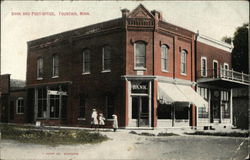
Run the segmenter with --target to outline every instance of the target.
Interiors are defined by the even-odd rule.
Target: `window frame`
[[[111,50],[112,49],[111,46],[107,45],[106,45],[102,47],[102,72],[111,72],[112,57]],[[105,65],[107,61],[108,61],[110,65],[109,64],[109,68],[106,69]],[[107,53],[111,54],[109,55],[109,59],[107,59],[105,58],[105,54],[107,54]],[[110,52],[105,52],[106,48],[110,48],[109,49]]]
[[[181,49],[181,56],[180,65],[181,75],[187,75],[187,56],[188,52],[187,51],[183,49],[182,51]],[[183,72],[182,65],[184,64],[185,69],[184,70]],[[184,57],[185,59],[183,63],[183,59],[183,55],[185,55]]]
[[[88,48],[84,49],[83,48],[82,55],[82,75],[89,74],[91,74],[91,54],[90,49],[86,49]],[[89,58],[87,62],[86,56],[87,58],[86,54],[88,54]],[[88,65],[89,70],[87,72],[86,67]]]
[[[203,56],[201,58],[201,76],[203,77],[207,77],[207,58]],[[205,69],[205,74],[203,74],[203,70],[204,72],[203,67],[203,60],[205,60],[205,67],[204,65]]]
[[[59,76],[59,65],[60,67],[59,62],[59,58],[58,54],[54,54],[52,57],[52,78],[58,78]],[[57,62],[57,66],[56,64]]]
[[[24,98],[22,97],[18,97],[16,100],[16,114],[20,115],[24,114],[24,102]],[[17,102],[22,101],[23,103],[23,105],[20,105],[19,107],[19,103]],[[21,111],[22,109],[23,107],[23,112],[20,112],[19,113],[19,108],[20,110]]]
[[[38,57],[37,60],[37,80],[42,80],[43,78],[44,67],[43,62],[43,57]]]
[[[213,62],[212,67],[213,65],[213,76],[214,78],[218,78],[219,74],[218,71],[219,73],[219,65],[218,61],[214,59]],[[217,65],[216,72],[217,70],[216,75],[215,77],[215,73],[215,65],[214,65],[216,63]]]
[[[164,44],[162,45],[161,46],[161,68],[162,72],[169,72],[169,46],[165,44]],[[163,53],[167,53],[163,56],[162,50],[164,46],[165,48],[163,49],[166,49],[166,52]],[[166,68],[163,67],[163,65],[162,61],[164,61],[164,65]]]
[[[138,70],[145,71],[146,69],[146,49],[147,43],[141,40],[140,41],[136,41],[134,44],[134,70]],[[136,51],[137,44],[143,44],[145,47],[145,52],[143,58],[144,56],[144,63],[143,67],[138,67],[137,64],[137,58],[138,56],[139,57],[138,55],[137,57],[137,52]],[[141,57],[142,57],[141,55],[140,58]]]

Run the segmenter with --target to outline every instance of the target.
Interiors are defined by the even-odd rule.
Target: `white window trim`
[[[207,77],[207,58],[203,56],[201,58],[201,76],[203,77]],[[206,71],[204,76],[203,74],[203,65],[202,61],[204,58],[205,62],[205,67]]]
[[[136,64],[136,43],[137,43],[139,42],[135,42],[134,45],[134,70],[139,71],[146,71],[146,46],[147,46],[144,42],[145,46],[145,67],[137,67]]]
[[[19,113],[18,110],[19,105],[18,107],[18,101],[21,100],[25,101],[24,100],[24,98],[22,97],[18,97],[16,101],[16,114],[21,115],[25,113],[23,112],[24,113]],[[24,109],[24,106],[20,106],[23,107]]]
[[[111,72],[111,69],[104,69],[104,59],[105,47],[110,47],[111,50],[111,47],[107,45],[103,47],[102,48],[102,69],[101,73],[104,73]],[[112,62],[111,59],[111,57],[110,58],[111,63]],[[110,57],[111,55],[111,54],[110,52]],[[110,65],[110,67],[111,67],[111,66]]]
[[[186,76],[187,74],[187,53],[188,55],[187,51],[184,50],[181,50],[181,54],[180,58],[182,58],[182,52],[184,51],[185,53],[185,72],[182,72],[182,62],[180,59],[180,71],[181,75],[182,75]]]
[[[162,46],[166,46],[168,48],[168,58],[167,58],[167,61],[168,61],[167,65],[168,64],[168,67],[167,68],[169,69],[169,48],[168,45],[165,44],[161,45],[161,48]],[[163,67],[162,67],[162,63],[161,63],[161,70],[162,70],[162,72],[169,72],[169,70],[163,69]],[[161,60],[162,60],[162,53],[161,53]],[[162,50],[161,50],[162,51]],[[162,61],[161,61],[162,62]]]
[[[225,66],[227,66],[229,71],[229,64],[228,63],[224,63],[224,65],[223,66],[225,70]]]

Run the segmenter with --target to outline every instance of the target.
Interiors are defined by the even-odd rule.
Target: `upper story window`
[[[187,72],[187,52],[184,50],[182,50],[181,53],[181,74],[186,74]]]
[[[201,76],[206,77],[207,75],[207,61],[206,57],[201,57]]]
[[[162,71],[169,71],[169,49],[167,45],[162,45],[161,48],[161,67]]]
[[[229,76],[229,64],[228,63],[224,63],[224,67],[223,74],[225,76]]]
[[[91,63],[90,58],[90,50],[86,49],[83,51],[83,72],[82,70],[83,74],[87,74],[90,73],[90,61]]]
[[[135,69],[145,69],[146,67],[146,44],[144,42],[140,41],[138,42],[136,42],[134,46],[135,50]]]
[[[16,101],[16,114],[24,114],[24,101],[23,97],[19,97]]]
[[[59,75],[59,56],[57,55],[53,55],[52,59],[53,63],[53,72],[52,77],[58,77]]]
[[[37,79],[42,79],[43,77],[43,58],[41,57],[40,56],[37,60]]]
[[[217,60],[213,60],[213,77],[216,78],[218,77],[218,61]]]
[[[102,49],[102,71],[111,71],[111,47],[109,46],[104,46]]]

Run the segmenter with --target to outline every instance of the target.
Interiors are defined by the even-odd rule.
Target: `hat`
[[[94,112],[96,109],[93,109]]]

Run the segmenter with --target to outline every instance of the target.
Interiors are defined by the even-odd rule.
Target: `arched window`
[[[146,44],[144,43],[145,42],[139,41],[135,43],[135,68],[138,69],[145,69],[146,67]]]
[[[167,45],[162,45],[161,48],[161,65],[162,71],[169,71],[169,49]]]
[[[182,50],[181,53],[181,74],[186,74],[187,72],[187,52],[184,50]]]
[[[85,74],[90,73],[90,62],[91,64],[90,57],[90,50],[88,49],[86,49],[84,50],[82,56],[83,54],[83,72],[82,70],[83,74]]]
[[[24,114],[24,101],[23,97],[19,97],[16,101],[16,114]]]
[[[104,46],[102,49],[102,71],[111,71],[111,47],[109,46]]]
[[[41,57],[40,56],[37,60],[37,79],[42,79],[43,77],[43,58]]]
[[[52,71],[53,69],[52,77],[58,77],[59,75],[59,56],[57,55],[53,55],[52,59],[53,63],[53,68]]]

